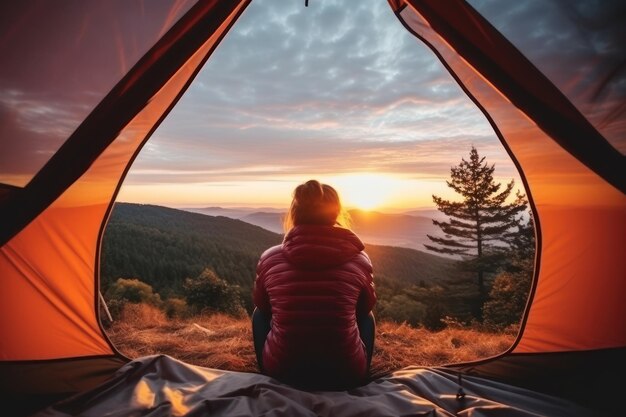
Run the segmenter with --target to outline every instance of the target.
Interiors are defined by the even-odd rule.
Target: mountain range
[[[256,264],[262,252],[271,246],[278,244],[283,240],[281,235],[244,221],[223,216],[212,216],[164,207],[126,203],[116,203],[104,235],[101,265],[101,278],[104,289],[118,278],[137,278],[153,286],[164,297],[180,294],[185,278],[197,276],[205,267],[213,268],[219,276],[229,282],[240,286],[243,294],[250,294],[254,278]],[[412,249],[366,244],[366,250],[374,265],[374,274],[378,282],[393,283],[397,288],[414,284],[429,285],[446,281],[455,274],[455,266],[452,260]],[[364,230],[377,230],[367,219],[362,219],[359,213],[355,213],[355,218],[360,221]],[[398,224],[411,220],[401,215],[397,217],[381,217],[395,220]],[[268,213],[274,216],[266,216],[275,220],[281,213]],[[264,216],[253,216],[259,220]]]
[[[438,227],[433,224],[432,219],[442,220],[443,216],[439,211],[432,209],[413,210],[408,212],[395,214],[353,209],[348,211],[352,220],[352,228],[361,238],[365,242],[373,244],[408,248],[425,251],[424,244],[429,242],[427,234],[436,235],[440,232]],[[276,233],[283,233],[283,222],[286,210],[270,208],[234,208],[206,207],[204,208],[187,208],[183,210],[215,216],[224,216],[234,219],[238,219]]]

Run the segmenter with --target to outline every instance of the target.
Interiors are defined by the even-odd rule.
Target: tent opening
[[[336,187],[351,217],[353,230],[360,236],[373,263],[378,302],[374,311],[379,322],[373,372],[380,374],[409,365],[435,365],[480,359],[507,351],[515,341],[532,281],[534,261],[534,230],[528,206],[513,211],[517,192],[526,195],[519,173],[488,122],[429,49],[404,29],[385,2],[369,1],[349,10],[331,2],[304,10],[298,3],[286,7],[259,0],[250,5],[178,103],[144,147],[128,173],[102,240],[101,292],[114,322],[101,313],[104,326],[116,347],[129,358],[163,352],[195,364],[226,369],[256,371],[249,319],[255,265],[262,251],[282,241],[282,222],[295,186],[313,177]],[[439,209],[432,197],[461,202],[465,197],[446,184],[454,167],[471,160],[473,149],[478,157],[478,165],[499,187],[490,197],[502,196],[500,203],[481,207],[481,218],[514,211],[507,219],[520,224],[504,228],[502,222],[489,224],[500,229],[482,237],[480,260],[471,230],[452,237],[447,223],[454,219]],[[454,242],[470,247],[460,252]]]

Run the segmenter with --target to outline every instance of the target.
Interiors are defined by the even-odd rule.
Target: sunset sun
[[[356,208],[364,210],[371,210],[379,208],[388,202],[392,189],[395,188],[397,180],[381,174],[359,173],[361,174],[352,174],[338,177],[332,181],[337,187],[343,200],[344,205],[349,208]]]

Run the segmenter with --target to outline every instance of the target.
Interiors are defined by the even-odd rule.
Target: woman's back
[[[369,259],[363,251],[364,246],[357,236],[348,229],[327,225],[309,225],[305,224],[291,228],[282,245],[271,248],[263,254],[258,266],[254,294],[255,306],[271,315],[271,330],[267,337],[262,358],[264,373],[301,385],[330,387],[334,384],[338,387],[357,383],[367,375],[367,355],[357,327],[357,315],[367,316],[376,302],[372,279],[372,267]]]

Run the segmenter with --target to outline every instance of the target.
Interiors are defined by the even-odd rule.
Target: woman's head
[[[298,185],[294,191],[292,202],[284,223],[284,228],[287,232],[294,226],[305,224],[322,225],[327,225],[331,226],[337,223],[345,227],[349,227],[347,214],[342,208],[339,196],[336,190],[329,185],[321,183],[315,180],[310,180],[305,183]]]

